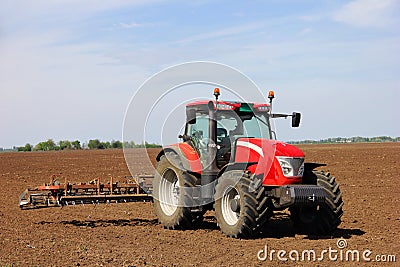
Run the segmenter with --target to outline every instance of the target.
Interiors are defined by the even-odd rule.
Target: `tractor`
[[[296,112],[289,114],[277,114],[272,112],[272,101],[275,97],[273,90],[268,93],[269,103],[248,103],[232,101],[219,101],[220,89],[215,87],[214,92],[215,100],[194,102],[186,105],[186,121],[184,134],[178,136],[183,142],[162,147],[162,151],[156,156],[157,164],[153,184],[153,199],[155,212],[160,223],[167,229],[192,229],[203,220],[204,213],[209,210],[214,210],[216,220],[219,227],[226,236],[237,238],[249,238],[259,235],[275,211],[289,210],[291,219],[297,233],[313,235],[325,235],[334,231],[341,222],[343,202],[341,192],[335,178],[329,173],[315,169],[326,164],[304,162],[304,153],[295,146],[276,140],[276,134],[271,128],[271,119],[291,117],[292,127],[299,127],[301,114]]]

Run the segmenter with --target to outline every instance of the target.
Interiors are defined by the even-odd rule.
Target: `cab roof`
[[[220,110],[245,110],[252,111],[250,110],[268,112],[270,109],[270,104],[266,103],[251,103],[232,101],[209,101],[203,100],[205,101],[199,101],[193,102],[186,104],[186,108],[188,109],[193,108],[197,110],[208,110],[208,104],[209,102],[213,102],[214,106],[215,109]]]

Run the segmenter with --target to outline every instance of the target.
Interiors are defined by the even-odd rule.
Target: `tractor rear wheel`
[[[250,238],[259,232],[266,220],[268,220],[272,214],[272,211],[270,199],[264,193],[264,189],[260,183],[256,183],[250,178],[250,174],[242,171],[229,171],[221,175],[216,186],[214,209],[217,222],[222,232],[228,237],[241,238]],[[257,188],[253,185],[258,184]]]
[[[336,182],[335,177],[329,175],[331,174],[320,171],[307,171],[303,177],[303,184],[309,184],[318,185],[324,188],[326,195],[325,203],[314,207],[290,207],[291,218],[294,224],[295,230],[300,233],[305,234],[325,235],[334,231],[340,223],[343,212],[342,208],[343,206],[342,194],[339,188],[339,184]]]
[[[154,207],[159,222],[166,228],[171,229],[187,229],[192,227],[194,223],[201,221],[202,219],[203,211],[192,212],[189,206],[191,199],[190,192],[187,188],[195,186],[197,179],[195,176],[191,175],[184,171],[179,156],[172,152],[166,152],[160,159],[157,165],[155,177],[153,181]]]

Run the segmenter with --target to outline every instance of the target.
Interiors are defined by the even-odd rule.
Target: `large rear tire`
[[[220,176],[216,187],[214,209],[217,222],[222,232],[228,237],[241,238],[250,238],[257,234],[272,214],[272,211],[270,199],[264,193],[264,187],[252,180],[249,173],[241,171],[229,171]]]
[[[166,152],[160,159],[157,165],[155,177],[153,181],[154,206],[155,212],[160,223],[167,229],[187,229],[192,228],[194,224],[202,220],[203,211],[192,212],[190,207],[191,199],[190,190],[186,189],[190,187],[194,187],[197,181],[196,177],[184,171],[179,156],[172,152]]]
[[[324,235],[334,232],[341,222],[341,217],[343,214],[342,208],[344,204],[342,198],[342,194],[340,190],[339,185],[336,181],[335,177],[331,176],[330,173],[325,173],[321,171],[307,171],[303,177],[303,184],[309,184],[318,185],[324,188],[326,195],[325,203],[314,207],[290,207],[291,218],[294,224],[295,229],[298,233],[305,234]]]

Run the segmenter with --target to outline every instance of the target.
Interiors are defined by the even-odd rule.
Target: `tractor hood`
[[[283,142],[277,141],[276,140],[275,151],[275,156],[295,157],[304,157],[304,153],[298,148],[294,146]]]
[[[280,141],[258,138],[240,138],[236,140],[235,158],[235,162],[249,162],[270,161],[276,156],[291,157],[304,157],[304,154],[301,150],[294,146]]]
[[[304,158],[304,154],[301,150],[294,146],[280,141],[257,138],[239,138],[236,142],[235,155],[234,159],[236,163],[251,163],[250,167],[248,167],[248,170],[256,175],[261,175],[264,177],[263,184],[274,185],[280,185],[301,182],[301,176],[298,175],[288,180],[283,174],[278,159],[282,160],[282,158],[297,158],[297,161],[302,163],[303,159],[298,158]],[[297,166],[295,171],[299,171],[300,166]]]

